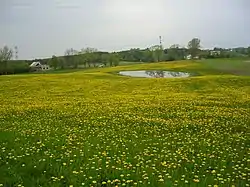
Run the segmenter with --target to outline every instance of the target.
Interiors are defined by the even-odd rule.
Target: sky
[[[159,44],[159,36],[162,36],[163,43],[164,47],[168,47],[174,44],[179,44],[182,46],[187,46],[188,41],[195,37],[200,38],[202,47],[204,48],[223,47],[227,48],[243,46],[250,46],[250,0],[0,0],[0,48],[7,44],[10,47],[18,46],[18,52],[19,59],[29,59],[50,57],[53,55],[63,55],[66,49],[71,48],[78,50],[87,47],[93,47],[103,51],[118,51],[133,48],[144,48]]]

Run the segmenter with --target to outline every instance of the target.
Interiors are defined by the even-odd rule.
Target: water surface
[[[154,78],[181,78],[190,77],[191,75],[190,73],[182,72],[167,71],[155,70],[142,70],[138,71],[122,71],[118,73],[121,75],[133,77],[137,77]]]

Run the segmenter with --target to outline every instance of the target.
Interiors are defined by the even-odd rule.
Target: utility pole
[[[160,43],[159,48],[158,61],[159,63],[161,60],[162,55],[163,57],[163,51],[162,40],[162,36],[159,36],[159,41]]]
[[[15,59],[18,60],[18,47],[16,46],[14,47],[15,53]]]
[[[162,36],[159,36],[160,46],[162,49]]]

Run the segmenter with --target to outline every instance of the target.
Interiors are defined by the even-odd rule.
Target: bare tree
[[[0,73],[3,72],[1,73],[6,73],[7,69],[7,67],[8,61],[12,59],[13,55],[13,50],[7,46],[2,47],[4,48],[0,48]]]
[[[98,49],[89,47],[85,48],[82,48],[80,52],[81,54],[92,53],[98,52]]]
[[[12,59],[13,55],[13,50],[7,46],[4,46],[4,47],[0,49],[0,62],[8,61]]]

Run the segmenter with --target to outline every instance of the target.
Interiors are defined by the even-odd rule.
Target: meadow
[[[31,187],[35,186],[54,187],[67,186],[71,187],[84,186],[175,186],[241,187],[250,186],[250,79],[250,69],[250,62],[238,60],[208,60],[195,62],[187,61],[141,64],[130,64],[116,67],[92,69],[82,71],[58,73],[0,76],[0,186],[20,186]],[[142,69],[172,70],[198,73],[197,76],[186,78],[135,78],[116,75],[120,70],[140,70]]]

